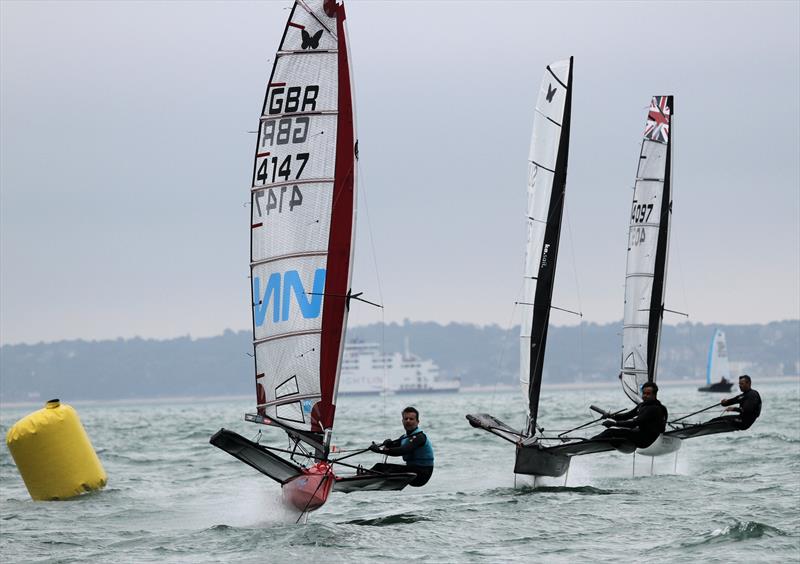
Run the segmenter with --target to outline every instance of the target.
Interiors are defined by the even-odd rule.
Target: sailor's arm
[[[427,439],[424,433],[420,432],[412,436],[405,445],[392,447],[381,449],[381,453],[390,456],[403,456],[409,454],[426,443]]]
[[[660,411],[657,406],[651,405],[646,405],[641,407],[632,419],[617,423],[617,426],[631,428],[644,426],[643,424],[652,422],[660,416]]]
[[[634,407],[634,408],[626,412],[615,414],[610,414],[610,418],[618,422],[633,419],[636,415],[638,407]]]
[[[393,439],[386,439],[380,444],[373,442],[369,448],[369,450],[373,452],[385,454],[385,450],[384,449],[396,447],[399,447],[401,443],[401,439],[391,440]]]
[[[720,405],[724,406],[728,406],[739,403],[742,401],[744,394],[739,395],[732,398],[726,399],[721,400]],[[738,409],[734,409],[734,411],[738,411]]]

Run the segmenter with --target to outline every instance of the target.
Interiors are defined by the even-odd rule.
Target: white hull
[[[637,449],[636,453],[640,455],[654,457],[673,453],[679,450],[682,444],[682,440],[675,437],[666,436],[662,434],[649,447],[642,449]]]
[[[458,392],[460,388],[460,380],[441,380],[438,366],[431,360],[424,360],[407,351],[403,353],[383,354],[378,343],[358,343],[348,343],[345,347],[339,385],[339,395],[377,395],[382,393],[395,394],[420,394]]]

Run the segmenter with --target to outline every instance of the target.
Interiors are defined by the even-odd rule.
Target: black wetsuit
[[[752,426],[756,419],[760,416],[762,403],[759,393],[755,389],[751,389],[735,397],[721,402],[722,406],[727,406],[739,403],[739,407],[733,409],[739,413],[735,416],[724,416],[713,419],[709,422],[728,421],[739,430],[745,430]]]
[[[428,440],[423,431],[412,435],[407,433],[408,440],[405,445],[401,444],[405,436],[395,440],[390,440],[384,441],[382,450],[376,452],[390,456],[402,456],[406,457],[411,454],[417,449],[425,446]],[[430,479],[433,473],[434,465],[422,466],[409,463],[405,464],[377,463],[371,469],[377,472],[410,472],[416,474],[416,478],[408,484],[413,487],[419,487],[425,485]]]
[[[619,439],[631,441],[639,448],[645,448],[651,445],[665,429],[668,416],[668,410],[657,399],[642,402],[634,408],[627,412],[610,416],[616,422],[614,427],[607,429],[592,439]]]

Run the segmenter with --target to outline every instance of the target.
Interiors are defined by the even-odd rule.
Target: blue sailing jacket
[[[408,454],[403,455],[403,459],[408,465],[423,466],[434,466],[434,454],[431,441],[429,437],[425,434],[425,443],[421,446],[415,449]],[[404,435],[399,439],[401,448],[409,444],[411,436],[422,433],[422,429],[418,428],[410,435]]]

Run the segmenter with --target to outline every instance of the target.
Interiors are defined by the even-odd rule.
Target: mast
[[[571,105],[573,58],[548,65],[540,89],[535,114],[529,161],[528,196],[528,241],[524,277],[523,305],[525,309],[521,329],[521,350],[520,377],[522,388],[527,400],[529,435],[535,433],[546,345],[560,234],[567,174]]]
[[[347,318],[347,297],[350,285],[355,214],[355,127],[344,7],[330,0],[297,0],[292,9],[274,62],[262,109],[253,170],[251,194],[251,287],[257,409],[260,415],[304,437],[312,436],[326,446],[334,419],[339,370]]]
[[[620,376],[624,392],[634,402],[641,402],[641,385],[656,380],[663,312],[672,206],[671,186],[672,124],[674,113],[673,96],[654,96],[651,102],[641,148],[630,218],[626,275],[622,368]]]

